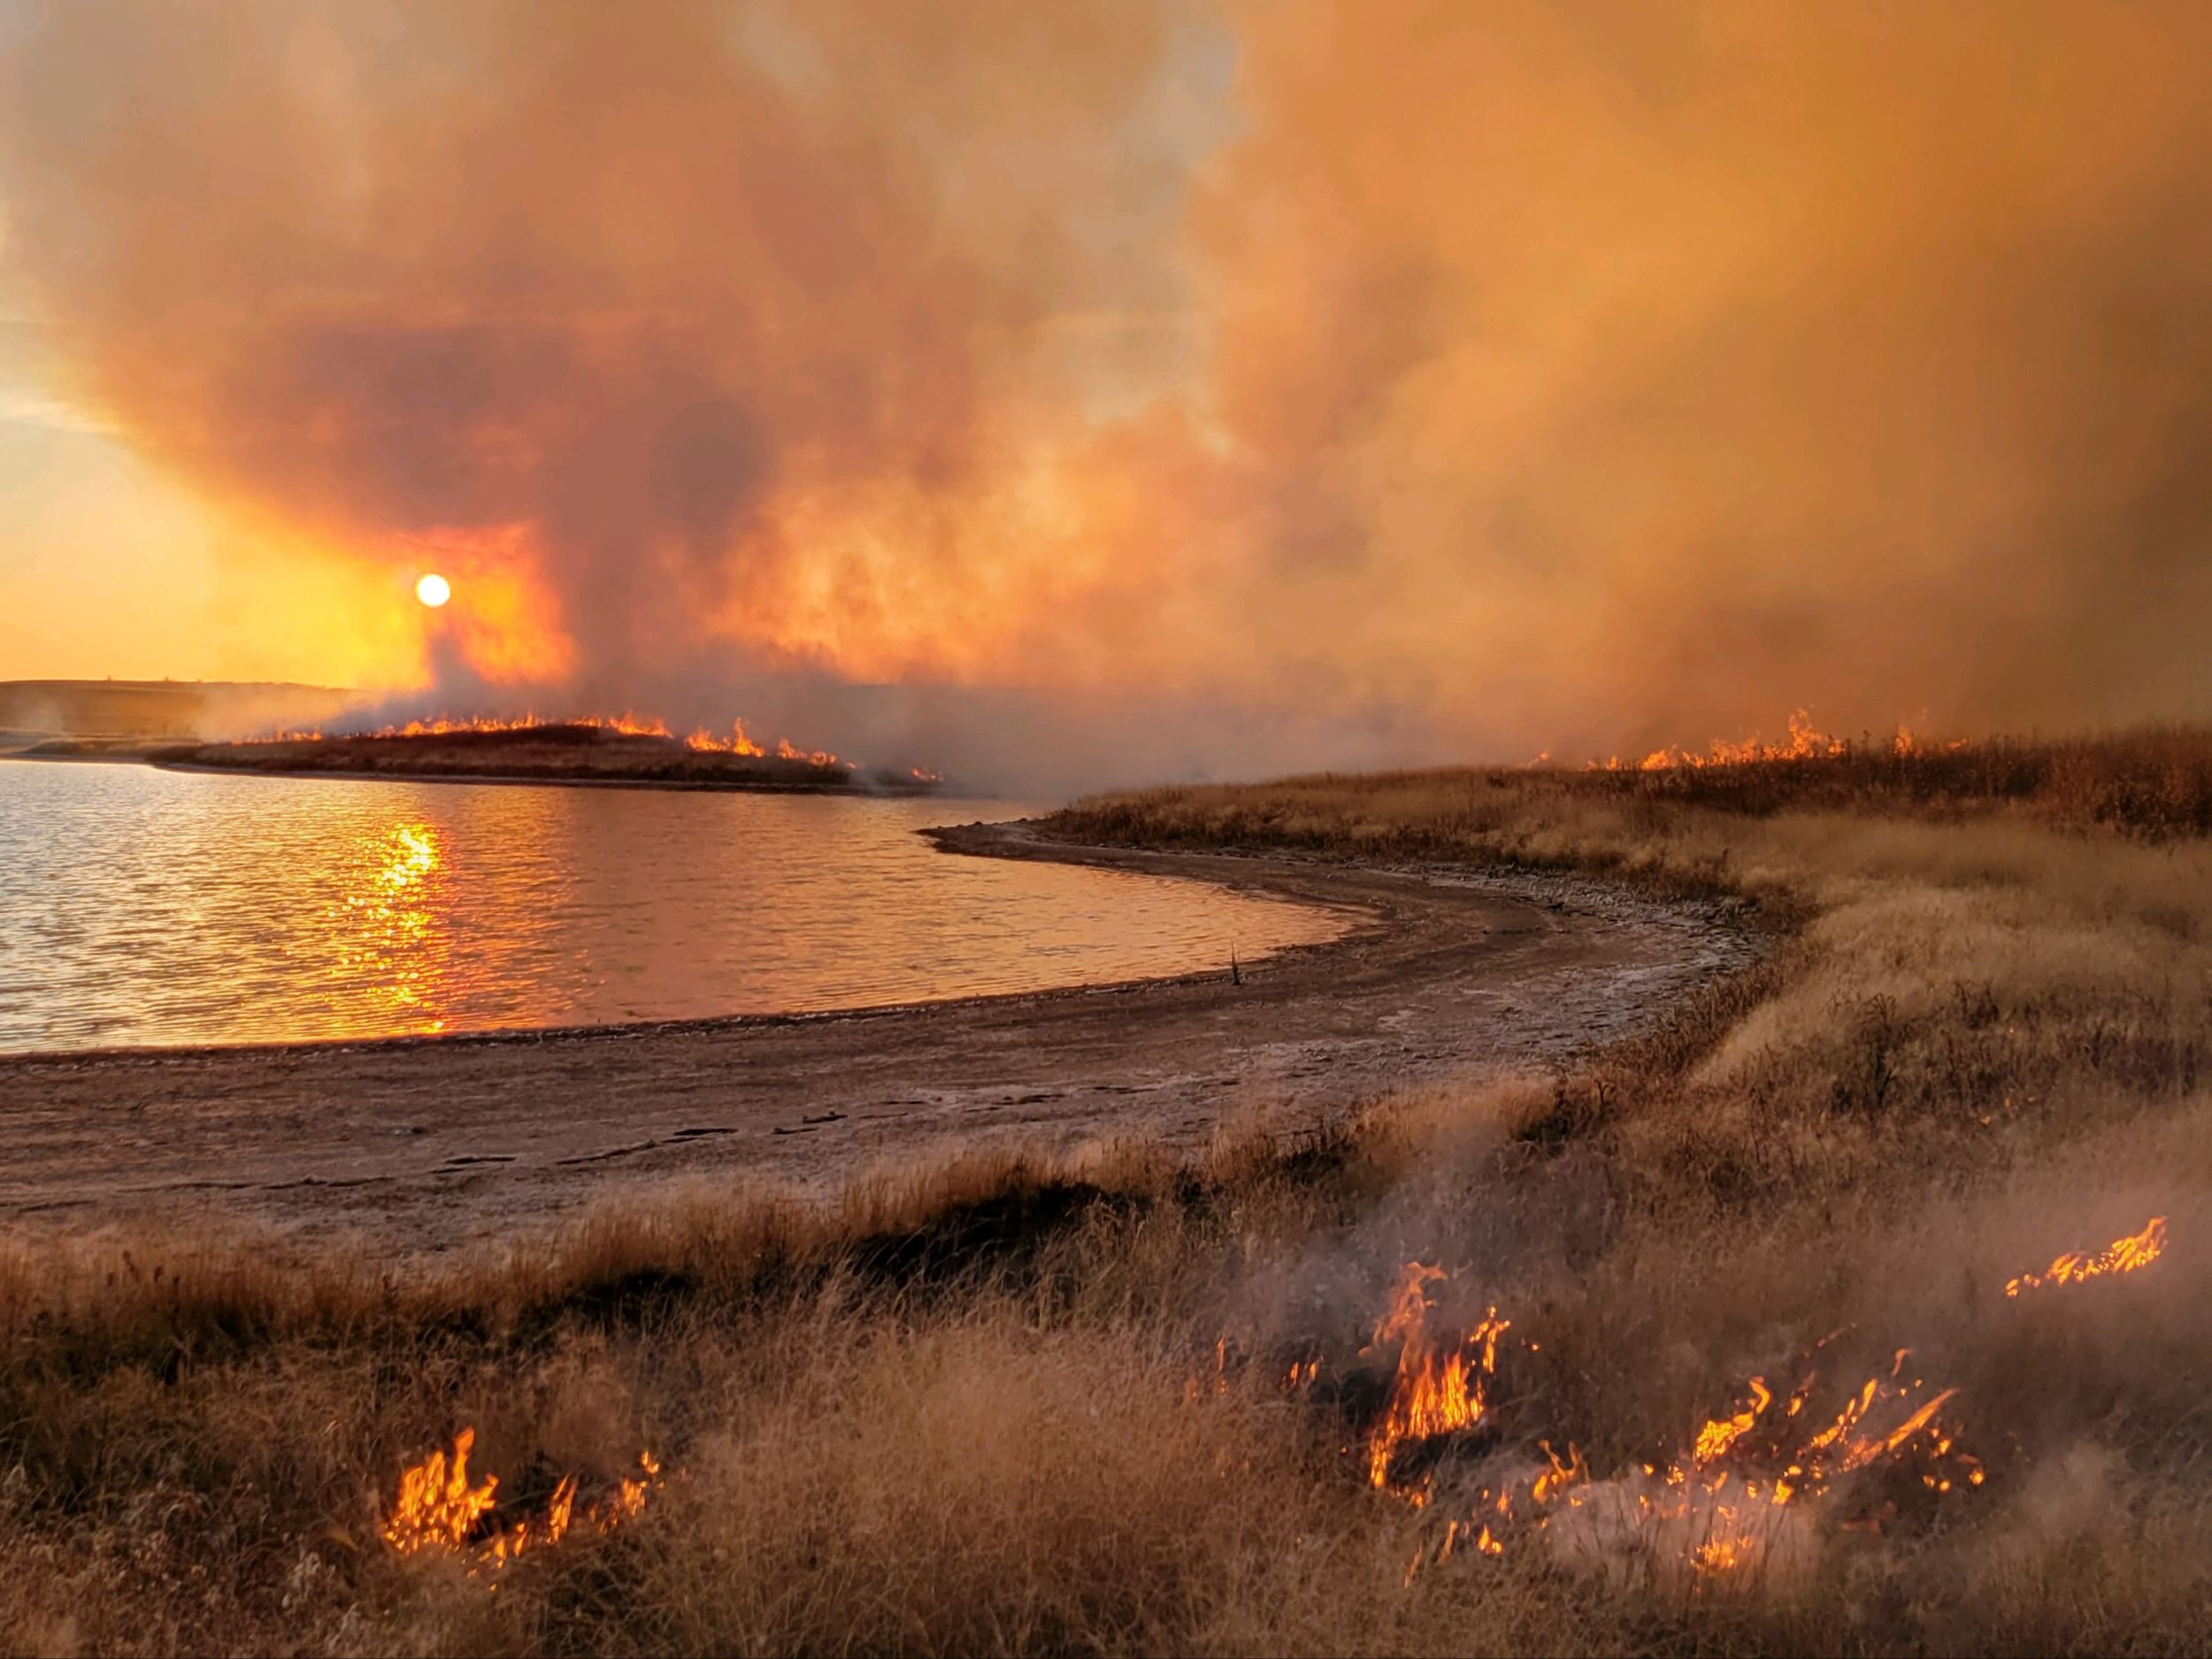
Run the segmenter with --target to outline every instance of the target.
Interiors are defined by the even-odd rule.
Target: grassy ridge
[[[281,1260],[206,1241],[19,1236],[0,1263],[0,1649],[371,1652],[2194,1651],[2211,1612],[2212,1334],[2199,1313],[2212,1277],[2199,1217],[2212,1212],[2212,849],[2167,805],[2101,819],[2073,786],[1933,797],[1932,773],[1845,790],[1846,771],[1793,762],[1739,786],[1757,805],[1607,774],[1436,772],[1152,793],[1082,803],[1058,827],[1082,838],[1597,871],[1663,889],[1740,893],[1792,926],[1773,958],[1580,1071],[1386,1102],[1342,1135],[1295,1147],[1228,1138],[1195,1170],[1122,1148],[1064,1169],[994,1162],[876,1182],[829,1214],[703,1187],[613,1205],[558,1239],[434,1270]],[[1663,1572],[1629,1540],[1594,1576],[1536,1545],[1406,1573],[1432,1518],[1368,1489],[1343,1452],[1358,1422],[1284,1388],[1269,1356],[1322,1347],[1348,1367],[1407,1259],[1452,1267],[1440,1310],[1497,1303],[1534,1336],[1495,1415],[1498,1457],[1572,1440],[1603,1478],[1732,1405],[1741,1382],[1839,1329],[1830,1352],[1869,1366],[1909,1345],[1957,1396],[1989,1486],[1872,1533],[1820,1527],[1787,1568],[1718,1582]],[[465,1425],[523,1508],[568,1471],[604,1484],[649,1445],[679,1471],[634,1526],[523,1560],[491,1594],[449,1559],[395,1557],[375,1533],[399,1467]],[[2004,1297],[2005,1278],[2139,1226],[2170,1214],[2173,1247],[2153,1271],[2032,1302]],[[2092,770],[2136,776],[2124,744]]]
[[[927,793],[935,783],[915,773],[879,768],[864,772],[828,758],[691,749],[682,738],[614,730],[593,724],[549,722],[505,730],[349,734],[179,746],[154,752],[154,758],[173,764],[275,773],[388,774],[469,779],[620,782],[805,792]]]
[[[1650,853],[1673,838],[1684,808],[1747,817],[1825,812],[1939,822],[2023,821],[2071,830],[2111,830],[2133,840],[2157,841],[2212,834],[2212,733],[2193,728],[2149,727],[2101,737],[1982,740],[1947,749],[1902,749],[1897,740],[1842,741],[1834,753],[1733,764],[1600,767],[1450,768],[1351,775],[1319,774],[1258,786],[1186,786],[1092,798],[1056,816],[1060,828],[1079,838],[1195,848],[1238,844],[1453,857],[1474,854],[1515,861],[1535,856],[1570,867],[1655,867]],[[1599,831],[1563,848],[1551,836],[1587,814]],[[1714,885],[1714,874],[1671,861],[1666,872]]]

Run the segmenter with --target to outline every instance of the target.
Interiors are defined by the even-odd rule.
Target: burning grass
[[[2119,1239],[2103,1250],[2092,1255],[2072,1251],[2057,1257],[2043,1272],[2024,1274],[2007,1281],[2004,1293],[2010,1298],[2049,1286],[2062,1286],[2108,1274],[2133,1273],[2151,1265],[2163,1255],[2166,1244],[2166,1217],[2154,1216],[2140,1233]]]
[[[578,1513],[579,1478],[572,1473],[560,1477],[538,1515],[513,1520],[497,1513],[499,1478],[494,1474],[472,1481],[467,1465],[476,1432],[472,1426],[457,1433],[450,1455],[440,1448],[403,1472],[380,1531],[384,1541],[403,1556],[429,1550],[467,1558],[472,1575],[501,1569],[528,1552],[557,1547],[575,1526],[596,1533],[609,1532],[639,1517],[663,1476],[662,1466],[649,1451],[639,1454],[636,1470]]]
[[[1563,1458],[1537,1425],[1502,1423],[1526,1409],[1500,1402],[1517,1357],[1532,1361],[1542,1344],[1527,1336],[1506,1343],[1507,1372],[1500,1373],[1500,1347],[1513,1325],[1492,1306],[1471,1330],[1437,1329],[1425,1286],[1444,1272],[1409,1263],[1362,1358],[1394,1348],[1397,1356],[1382,1408],[1367,1425],[1364,1460],[1369,1485],[1440,1517],[1440,1532],[1408,1571],[1448,1561],[1462,1543],[1479,1555],[1499,1556],[1536,1537],[1557,1557],[1601,1576],[1632,1564],[1678,1589],[1703,1578],[1757,1573],[1783,1537],[1802,1537],[1816,1509],[1827,1525],[1876,1533],[1909,1524],[1895,1494],[1926,1503],[1985,1484],[1981,1460],[1955,1447],[1958,1431],[1945,1412],[1960,1392],[1907,1373],[1911,1350],[1897,1349],[1886,1371],[1838,1388],[1824,1351],[1847,1333],[1833,1331],[1796,1362],[1786,1397],[1760,1375],[1744,1384],[1741,1402],[1647,1461],[1595,1474],[1575,1441],[1566,1440]],[[1309,1360],[1288,1379],[1292,1389],[1327,1387],[1330,1378],[1321,1360]],[[1532,1440],[1542,1460],[1518,1470],[1488,1454]]]
[[[1711,814],[1759,818],[1826,813],[1928,822],[2022,823],[2078,831],[2102,829],[2148,842],[2212,834],[2212,729],[2152,726],[2104,736],[1923,742],[1906,734],[1839,739],[1801,727],[1783,744],[1718,744],[1702,755],[1674,750],[1578,766],[1541,762],[1514,768],[1455,768],[1356,775],[1318,774],[1257,786],[1190,786],[1092,798],[1059,815],[1060,826],[1076,838],[1192,847],[1251,845],[1404,856],[1534,862],[1546,867],[1646,872],[1655,853]],[[1681,869],[1672,872],[1717,891],[1735,886],[1726,868]]]
[[[2204,1402],[2212,1182],[2212,847],[2167,830],[2052,826],[2032,797],[1957,811],[1827,804],[1827,781],[1786,762],[1808,804],[1753,814],[1550,774],[1420,774],[1122,798],[1064,820],[1082,833],[1609,871],[1655,887],[1732,892],[1790,925],[1769,961],[1581,1070],[1393,1101],[1298,1148],[1229,1141],[1192,1169],[1130,1148],[1067,1168],[978,1162],[860,1188],[833,1212],[704,1190],[618,1201],[565,1233],[470,1261],[353,1265],[203,1240],[18,1239],[0,1263],[0,1647],[106,1651],[581,1652],[2198,1651],[2211,1609],[2212,1417]],[[618,1525],[582,1524],[643,1476],[641,1447],[663,1472]]]
[[[741,720],[726,733],[702,729],[680,736],[661,721],[626,714],[548,720],[534,717],[420,720],[363,733],[287,731],[251,741],[173,747],[156,751],[154,757],[170,764],[241,771],[641,783],[687,787],[909,794],[933,791],[942,780],[924,769],[864,767],[826,751],[802,749],[783,739],[768,747],[752,739]],[[82,746],[48,745],[55,752]]]

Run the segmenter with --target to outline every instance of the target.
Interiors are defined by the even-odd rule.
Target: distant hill
[[[357,697],[349,690],[283,682],[46,680],[0,681],[0,730],[23,733],[119,738],[191,737],[212,739],[251,734],[280,726],[316,726],[334,718]]]

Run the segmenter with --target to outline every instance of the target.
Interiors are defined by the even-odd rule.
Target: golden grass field
[[[1741,895],[1783,935],[1766,962],[1582,1070],[1377,1103],[1354,1127],[1292,1143],[1228,1136],[1194,1169],[1125,1146],[1065,1169],[979,1162],[857,1189],[829,1214],[694,1187],[603,1210],[556,1239],[469,1260],[295,1262],[252,1239],[19,1236],[0,1257],[0,1649],[49,1653],[2202,1652],[2212,1617],[2212,847],[2204,840],[2212,735],[2169,732],[1915,757],[1869,751],[1696,772],[1433,772],[1159,791],[1081,803],[1055,821],[1071,838],[1598,872],[1656,890]],[[1655,1469],[1746,1405],[1748,1379],[1844,1388],[1893,1368],[1946,1396],[1947,1463],[1924,1434],[1789,1502],[1722,1524],[1723,1493],[1678,1502]],[[1382,1391],[1417,1340],[1375,1334],[1408,1262],[1436,1266],[1424,1340],[1446,1352],[1493,1307],[1513,1324],[1478,1423],[1416,1446],[1377,1490],[1368,1453]],[[399,1552],[381,1532],[403,1471],[468,1426],[499,1505],[461,1546]],[[647,1449],[663,1468],[635,1516],[492,1563],[487,1528],[540,1513],[573,1474],[580,1513],[611,1503]],[[1541,1517],[1520,1505],[1491,1555],[1453,1525],[1547,1460],[1544,1444],[1583,1472]],[[2167,1249],[2142,1271],[2006,1294],[2007,1281],[2139,1230],[2166,1217]]]

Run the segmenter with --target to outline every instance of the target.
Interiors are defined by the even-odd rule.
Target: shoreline
[[[0,1049],[0,1098],[9,1068],[44,1063],[111,1067],[251,1056],[323,1054],[364,1055],[400,1050],[512,1045],[536,1047],[578,1042],[707,1035],[915,1016],[950,1008],[1016,1007],[1083,997],[1123,995],[1152,988],[1204,985],[1225,978],[1225,969],[1211,968],[1135,978],[1093,980],[1031,989],[920,998],[841,1008],[763,1011],[545,1025],[478,1027],[435,1033],[173,1044],[152,1043],[65,1048]],[[1335,939],[1266,948],[1240,961],[1248,976],[1296,955],[1328,952],[1377,924],[1370,907],[1348,901],[1271,895],[1279,901],[1351,914],[1356,918]],[[965,826],[928,827],[914,832],[949,856],[1049,858],[1050,852],[1018,850],[1012,835],[995,846],[990,832],[1011,830],[1028,821],[979,822]],[[1117,849],[1068,845],[1062,862],[1123,870]],[[1186,872],[1144,870],[1131,872],[1192,879]],[[1106,855],[1094,862],[1079,856],[1087,851]]]
[[[1586,879],[1382,866],[1273,856],[1152,852],[1060,843],[1023,823],[951,826],[926,833],[947,855],[1041,858],[1191,879],[1366,914],[1338,940],[1290,947],[1246,966],[1240,986],[1223,972],[824,1012],[288,1044],[25,1053],[0,1057],[0,1102],[17,1153],[0,1178],[0,1217],[97,1225],[152,1216],[180,1225],[211,1210],[297,1232],[373,1236],[398,1249],[431,1252],[532,1230],[624,1186],[697,1175],[757,1182],[803,1199],[829,1194],[872,1168],[954,1149],[1059,1151],[1125,1137],[1193,1149],[1233,1119],[1309,1128],[1402,1090],[1565,1062],[1659,1019],[1685,995],[1758,958],[1764,942],[1739,910],[1644,898]]]
[[[833,796],[840,798],[921,799],[944,792],[940,786],[821,782],[778,782],[568,774],[549,772],[403,772],[331,768],[228,766],[148,759],[141,763],[153,769],[178,773],[297,780],[446,784],[483,784],[550,787],[611,787],[685,792],[755,793]]]
[[[460,771],[392,771],[306,766],[232,766],[165,759],[142,752],[37,753],[17,749],[0,753],[0,760],[74,764],[131,764],[173,773],[274,779],[436,784],[486,784],[549,787],[611,787],[687,792],[741,793],[820,795],[845,798],[923,799],[942,795],[956,799],[988,799],[935,784],[902,786],[895,782],[772,781],[700,779],[675,779],[563,772],[548,769],[480,773]]]

